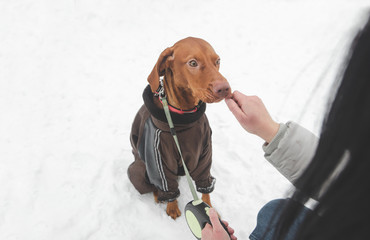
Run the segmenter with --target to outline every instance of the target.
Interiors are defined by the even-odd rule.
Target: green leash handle
[[[191,231],[195,237],[199,240],[201,240],[201,232],[208,222],[211,226],[212,224],[209,217],[209,212],[210,206],[206,203],[200,200],[195,200],[188,203],[185,208],[185,215],[187,223]],[[219,219],[220,222],[223,227],[230,237],[230,234],[227,229],[227,228],[223,222]]]

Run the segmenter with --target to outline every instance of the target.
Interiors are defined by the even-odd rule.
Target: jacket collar
[[[189,124],[194,122],[198,120],[202,117],[205,112],[206,108],[206,103],[202,102],[197,106],[197,111],[195,111],[190,113],[188,111],[186,114],[182,114],[175,112],[171,111],[170,113],[174,124]],[[163,109],[159,108],[155,105],[153,96],[154,96],[151,90],[150,85],[149,85],[144,89],[143,96],[144,104],[152,115],[154,117],[159,120],[163,122],[167,122],[167,120]]]

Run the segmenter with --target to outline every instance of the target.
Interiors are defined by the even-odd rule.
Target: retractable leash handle
[[[209,217],[209,212],[210,206],[206,203],[201,200],[194,200],[190,202],[185,206],[185,215],[187,223],[191,231],[195,237],[199,240],[201,239],[201,232],[208,222],[212,227],[212,224]],[[221,224],[229,236],[230,236],[230,234],[227,229],[227,228],[220,218],[219,219],[219,220]]]
[[[189,187],[193,196],[194,200],[188,203],[185,207],[185,215],[187,223],[191,231],[195,237],[199,240],[201,239],[201,232],[208,222],[212,226],[209,216],[209,212],[210,206],[204,202],[199,198],[197,194],[184,160],[182,154],[179,143],[174,126],[170,113],[168,106],[167,100],[164,93],[163,87],[159,95],[160,99],[161,99],[166,117],[170,128],[171,134],[173,137],[180,155],[185,173]],[[226,227],[219,218],[221,224],[228,234],[230,235]]]

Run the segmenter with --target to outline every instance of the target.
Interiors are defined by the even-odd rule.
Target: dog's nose
[[[230,94],[231,93],[230,86],[228,82],[216,82],[213,86],[213,90],[215,95],[220,98],[224,98]]]

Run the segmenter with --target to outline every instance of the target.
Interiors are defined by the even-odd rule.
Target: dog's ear
[[[160,55],[155,66],[154,67],[152,71],[148,77],[148,81],[150,85],[151,89],[153,93],[158,89],[159,85],[159,77],[164,75],[165,71],[165,70],[168,66],[167,61],[173,54],[173,48],[166,48]]]

